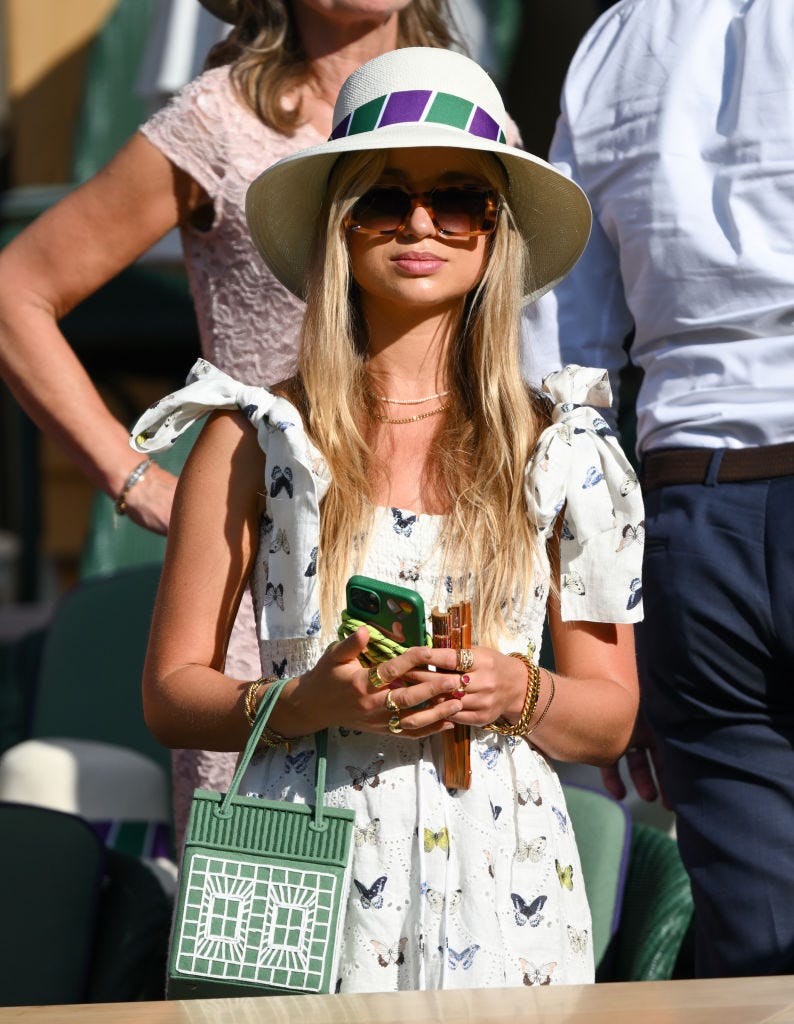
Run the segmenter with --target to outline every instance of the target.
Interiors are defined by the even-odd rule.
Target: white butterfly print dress
[[[331,728],[328,741],[327,803],[355,809],[356,825],[337,991],[348,992],[587,983],[593,980],[592,928],[576,845],[559,780],[543,756],[526,742],[473,729],[472,784],[468,791],[448,791],[439,779],[440,739],[417,740]],[[160,402],[136,427],[140,450],[155,450],[200,415],[218,407],[244,409],[267,456],[261,543],[252,578],[264,674],[276,665],[281,676],[293,676],[316,664],[328,640],[319,627],[317,592],[318,503],[328,484],[326,467],[301,427],[298,411],[263,388],[244,387],[205,363],[186,389]],[[528,501],[546,538],[564,505],[571,540],[563,543],[561,570],[571,582],[561,588],[564,615],[600,621],[634,621],[639,615],[641,538],[617,551],[624,527],[644,520],[637,487],[622,493],[630,468],[585,402],[589,396],[604,400],[603,372],[576,367],[557,374],[546,386],[558,404],[526,476]],[[353,571],[417,589],[429,610],[442,599],[460,600],[476,590],[476,577],[452,578],[443,570],[440,539],[445,519],[389,506],[375,510],[369,544],[360,545]],[[247,771],[240,790],[272,800],[310,801],[314,784],[314,739],[306,736],[285,750],[266,750]],[[547,590],[548,563],[538,567],[538,580],[529,606],[513,609],[513,634],[498,642],[505,652],[540,648]]]

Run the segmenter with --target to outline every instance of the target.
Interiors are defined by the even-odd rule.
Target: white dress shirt
[[[623,0],[601,17],[584,38],[571,65],[563,91],[562,110],[550,159],[582,185],[594,206],[594,230],[584,257],[564,282],[524,314],[526,343],[545,353],[559,345],[560,362],[608,367],[615,392],[618,371],[625,362],[622,340],[635,328],[630,358],[645,371],[638,402],[638,452],[671,447],[742,447],[794,441],[794,0]]]

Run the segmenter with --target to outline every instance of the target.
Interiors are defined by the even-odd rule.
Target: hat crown
[[[453,51],[424,47],[408,47],[388,52],[371,60],[352,73],[343,85],[334,108],[332,139],[365,130],[370,131],[400,123],[437,122],[439,106],[457,107],[452,120],[443,119],[447,125],[465,130],[466,121],[491,121],[495,126],[494,138],[504,137],[506,113],[499,91],[485,71],[471,59]]]

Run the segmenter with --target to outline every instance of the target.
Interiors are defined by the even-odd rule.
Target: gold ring
[[[379,666],[377,664],[369,669],[368,676],[369,683],[373,688],[377,689],[385,685],[386,681],[379,675]]]
[[[402,709],[397,705],[393,698],[391,690],[387,691],[385,705],[386,709],[394,715],[399,715]]]
[[[465,648],[460,648],[457,652],[457,662],[456,671],[460,673],[465,673],[473,670],[474,660],[473,652],[469,649]]]
[[[399,734],[403,732],[400,722],[400,718],[398,714],[396,714],[389,718],[388,725],[389,731],[393,734]]]

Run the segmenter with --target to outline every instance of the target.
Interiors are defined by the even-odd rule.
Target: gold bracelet
[[[536,707],[540,690],[540,671],[537,665],[526,656],[517,652],[512,652],[509,656],[522,661],[527,671],[527,687],[525,699],[520,716],[517,722],[513,724],[509,722],[502,716],[486,727],[502,735],[520,737],[528,735],[530,722]]]
[[[546,715],[553,701],[555,693],[555,682],[553,674],[549,670],[544,669],[549,679],[550,685],[550,694],[548,700],[544,709],[537,720],[534,726],[527,731],[526,736],[529,736],[539,726]]]
[[[257,709],[256,700],[256,695],[261,687],[270,685],[276,681],[276,676],[262,677],[251,683],[247,689],[244,700],[244,713],[250,727],[253,728],[255,722]]]
[[[269,686],[278,679],[274,676],[261,678],[251,683],[246,692],[244,702],[244,713],[247,720],[252,729],[255,723],[257,709],[256,696],[260,688],[264,686]],[[290,753],[292,743],[295,738],[288,739],[266,725],[260,738],[260,744],[267,748],[285,747]]]

